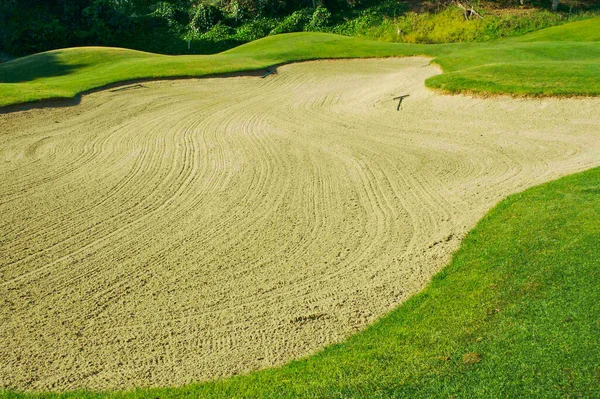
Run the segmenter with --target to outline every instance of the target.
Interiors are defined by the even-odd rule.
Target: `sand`
[[[228,376],[280,364],[338,342],[378,319],[420,289],[446,264],[464,236],[491,207],[511,193],[600,164],[600,99],[487,99],[440,95],[425,89],[423,80],[441,72],[425,58],[401,59],[317,61],[281,66],[277,75],[152,82],[85,95],[78,106],[11,112],[0,116],[0,386],[23,390],[118,389],[179,384]],[[409,94],[399,112],[394,96]]]

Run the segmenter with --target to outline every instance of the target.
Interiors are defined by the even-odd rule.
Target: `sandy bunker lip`
[[[277,76],[145,83],[134,90],[105,91],[86,96],[79,106],[0,115],[0,307],[0,386],[27,390],[108,389],[181,384],[277,365],[340,340],[378,318],[422,287],[448,260],[461,238],[490,207],[507,195],[533,185],[600,164],[600,100],[553,100],[477,99],[437,95],[424,89],[424,79],[440,72],[424,58],[320,61],[282,66]],[[393,97],[410,94],[398,112]]]

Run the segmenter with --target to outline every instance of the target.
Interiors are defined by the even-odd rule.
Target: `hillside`
[[[164,54],[214,54],[273,34],[300,32],[323,32],[395,42],[420,43],[479,42],[517,35],[597,15],[600,3],[587,0],[562,0],[557,12],[551,12],[550,0],[492,0],[473,3],[482,17],[465,20],[463,10],[451,0],[428,1],[414,0],[403,1],[389,0],[326,0],[314,2],[310,0],[295,1],[285,0],[220,0],[209,2],[190,0],[143,1],[137,0],[51,0],[42,2],[34,0],[0,0],[0,51],[19,56],[68,47],[95,46],[121,47]],[[468,7],[469,1],[462,1]]]

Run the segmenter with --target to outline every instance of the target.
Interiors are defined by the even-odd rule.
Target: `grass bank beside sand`
[[[428,45],[378,42],[323,33],[294,33],[267,37],[216,55],[168,56],[123,49],[94,47],[57,50],[20,58],[0,65],[0,106],[58,98],[68,99],[88,90],[119,82],[140,79],[153,79],[179,77],[198,77],[216,74],[258,70],[282,63],[323,58],[343,58],[427,55],[443,68],[444,74],[429,79],[426,83],[429,87],[452,93],[464,92],[542,96],[554,95],[569,96],[600,96],[600,18],[594,18],[543,30],[517,38],[504,39],[485,43],[460,43]]]

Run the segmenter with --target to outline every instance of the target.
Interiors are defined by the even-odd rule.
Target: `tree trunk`
[[[560,0],[552,0],[552,11],[557,11],[559,3]]]

